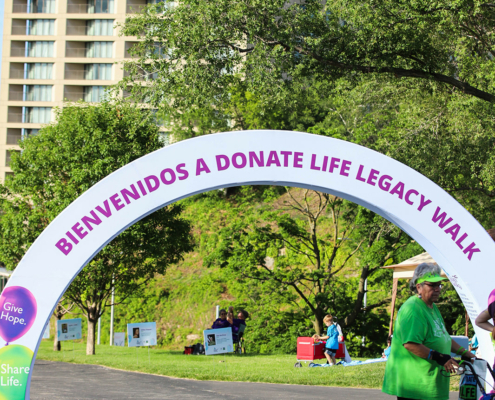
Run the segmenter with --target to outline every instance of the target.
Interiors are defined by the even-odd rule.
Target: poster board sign
[[[232,328],[222,328],[220,329],[210,329],[204,331],[204,337],[205,355],[212,355],[217,354],[228,353],[233,352]]]
[[[43,339],[50,339],[50,325],[49,322],[46,326],[45,330],[43,334]]]
[[[130,347],[149,346],[153,346],[157,344],[156,329],[156,322],[148,322],[144,323],[133,323],[127,325],[128,343],[129,348]]]
[[[124,347],[125,345],[125,332],[115,332],[114,335],[114,346]]]
[[[63,341],[81,339],[82,337],[82,321],[80,318],[75,319],[57,320],[57,336],[59,341]]]

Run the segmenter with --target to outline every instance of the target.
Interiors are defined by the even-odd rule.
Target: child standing
[[[339,333],[337,327],[333,323],[333,319],[332,315],[328,314],[323,319],[324,324],[328,327],[326,336],[321,336],[315,335],[317,339],[326,340],[325,352],[324,353],[330,365],[335,365],[336,363],[335,355],[339,347],[338,340]]]

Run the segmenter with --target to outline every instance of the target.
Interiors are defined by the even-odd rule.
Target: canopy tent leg
[[[391,313],[389,328],[389,336],[391,336],[393,332],[393,327],[395,310],[395,306],[397,294],[398,284],[398,278],[393,278],[392,298],[391,305],[391,310],[390,315]]]
[[[469,334],[469,319],[470,321],[468,313],[466,310],[465,317],[465,336],[468,337],[469,337],[468,332]]]

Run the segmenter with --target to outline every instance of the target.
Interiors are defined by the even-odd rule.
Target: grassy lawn
[[[147,348],[111,347],[106,345],[97,347],[95,356],[85,356],[85,343],[74,343],[74,351],[71,342],[62,343],[63,352],[53,352],[53,341],[42,341],[37,358],[44,360],[99,365],[130,371],[142,372],[174,377],[202,380],[258,382],[291,384],[370,388],[381,388],[386,363],[349,367],[309,368],[303,363],[303,368],[293,368],[296,361],[296,355],[230,355],[202,356],[184,355],[180,352],[150,348],[149,357]],[[451,390],[458,391],[459,377],[451,378]]]

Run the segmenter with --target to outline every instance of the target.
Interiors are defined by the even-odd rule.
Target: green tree
[[[492,59],[495,44],[491,29],[495,21],[495,11],[491,3],[464,1],[453,3],[447,0],[414,2],[398,0],[373,1],[341,0],[330,2],[307,0],[303,4],[296,2],[290,5],[284,0],[262,1],[246,0],[233,3],[228,0],[211,1],[185,0],[173,8],[165,8],[161,5],[152,7],[141,14],[127,19],[121,34],[143,38],[134,50],[139,59],[125,63],[131,73],[124,83],[134,81],[144,74],[154,73],[158,76],[141,92],[157,105],[165,98],[170,99],[170,107],[209,104],[215,96],[220,103],[226,99],[226,89],[232,82],[236,73],[241,73],[251,91],[255,88],[266,96],[284,96],[279,90],[287,80],[298,81],[308,76],[331,80],[342,77],[353,79],[356,75],[381,74],[391,81],[401,77],[438,83],[485,101],[494,102],[493,65]]]
[[[427,176],[452,194],[488,228],[495,226],[495,150],[493,138],[495,116],[493,47],[495,43],[490,31],[495,19],[495,9],[490,3],[466,1],[452,3],[445,0],[416,2],[393,0],[364,2],[352,0],[325,2],[310,0],[288,6],[285,1],[209,1],[185,0],[173,8],[150,7],[145,13],[128,18],[123,27],[122,34],[139,36],[143,40],[134,49],[135,58],[124,63],[129,73],[118,87],[128,89],[138,98],[144,98],[176,122],[170,129],[179,131],[193,119],[190,113],[202,115],[200,130],[190,123],[189,135],[206,134],[228,129],[225,121],[230,121],[233,129],[273,128],[303,130],[350,140],[396,158]],[[143,74],[156,74],[156,79],[137,85]]]
[[[356,277],[357,281],[346,307],[341,309],[339,322],[343,328],[351,327],[360,313],[374,309],[388,303],[390,299],[387,295],[388,288],[381,287],[382,298],[374,297],[364,309],[363,300],[366,291],[364,282],[380,272],[380,267],[398,258],[405,247],[412,245],[417,250],[419,246],[413,244],[410,238],[401,231],[366,209],[339,198],[309,190],[289,190],[285,207],[276,211],[268,211],[246,218],[237,224],[227,227],[220,232],[220,240],[216,249],[204,260],[208,264],[218,264],[240,274],[243,278],[262,282],[288,302],[306,309],[313,317],[314,330],[320,335],[324,331],[323,317],[335,307],[335,281],[345,274]]]
[[[20,145],[22,152],[12,158],[11,167],[14,173],[1,187],[0,254],[6,265],[13,269],[44,228],[73,201],[110,173],[138,158],[162,147],[158,130],[151,112],[123,103],[105,102],[95,106],[83,104],[69,105],[57,111],[56,122],[43,127],[39,135],[22,141]],[[94,257],[75,279],[65,293],[65,299],[76,304],[88,319],[87,354],[95,354],[95,327],[97,321],[111,301],[110,296],[113,285],[121,301],[138,290],[157,274],[165,273],[167,266],[180,260],[183,254],[191,249],[190,224],[180,217],[181,207],[176,204],[159,210],[139,221],[114,239]]]

